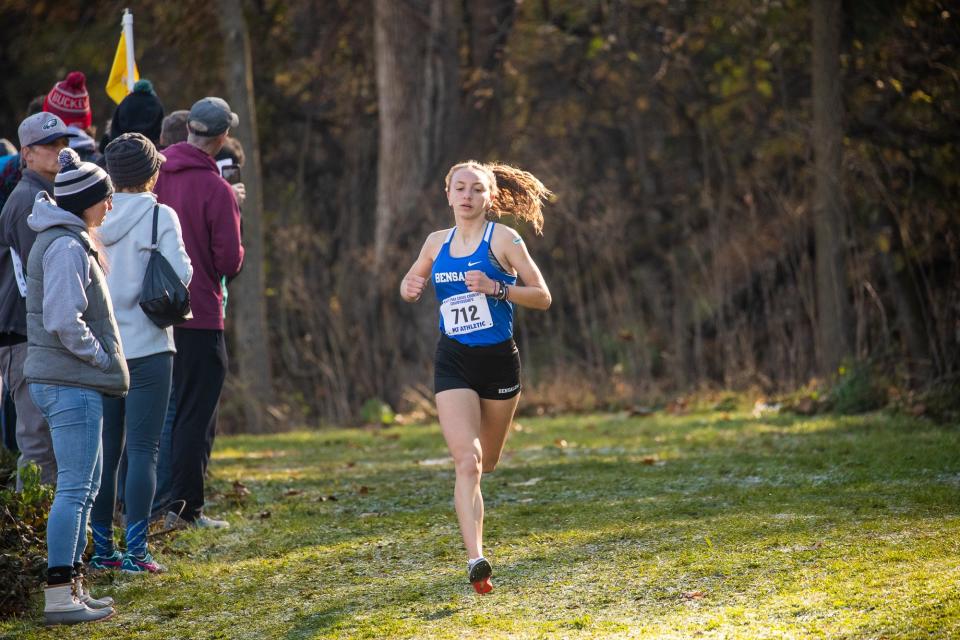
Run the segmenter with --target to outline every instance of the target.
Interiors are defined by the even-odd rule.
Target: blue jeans
[[[156,468],[159,442],[168,404],[172,379],[173,353],[166,352],[127,360],[130,373],[130,389],[126,398],[105,398],[104,403],[104,417],[103,440],[104,456],[102,489],[95,502],[91,518],[94,523],[107,526],[112,522],[117,485],[117,475],[121,452],[125,452],[127,460],[123,496],[128,524],[149,518],[156,485]]]
[[[158,514],[165,513],[171,501],[172,472],[171,468],[172,462],[172,428],[176,412],[176,395],[171,391],[170,397],[160,438],[158,458],[156,472],[156,489],[153,503],[154,503],[152,516]]]
[[[66,567],[80,561],[86,545],[86,527],[89,514],[100,486],[103,456],[102,450],[103,398],[101,393],[91,389],[58,385],[29,383],[29,391],[32,399],[45,418],[49,427],[58,469],[56,492],[47,523],[48,567]]]

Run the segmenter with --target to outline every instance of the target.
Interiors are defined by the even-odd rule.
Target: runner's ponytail
[[[544,201],[550,198],[553,194],[542,182],[531,173],[512,166],[498,163],[483,164],[473,160],[469,160],[455,165],[448,172],[445,182],[448,191],[451,180],[456,171],[466,168],[477,170],[485,174],[490,181],[491,197],[491,207],[488,218],[498,218],[505,215],[511,215],[518,220],[531,223],[536,234],[542,234],[543,220],[542,208]]]
[[[531,173],[512,166],[496,163],[487,165],[496,179],[496,188],[491,207],[491,211],[498,217],[504,215],[511,215],[519,220],[531,223],[536,233],[542,235],[543,221],[542,205],[553,194],[542,182]]]

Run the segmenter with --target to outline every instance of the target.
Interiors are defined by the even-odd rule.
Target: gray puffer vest
[[[123,397],[127,394],[130,382],[128,369],[121,348],[118,329],[114,318],[106,281],[86,234],[80,234],[57,225],[39,233],[29,256],[27,267],[27,315],[28,349],[23,375],[29,383],[53,384],[94,389],[106,395]],[[88,304],[81,317],[111,359],[108,369],[104,371],[80,359],[67,349],[56,336],[46,331],[42,320],[44,292],[43,273],[43,256],[53,242],[64,235],[78,240],[87,251],[90,268],[90,284],[85,290]]]

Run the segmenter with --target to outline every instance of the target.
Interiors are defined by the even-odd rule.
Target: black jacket
[[[13,248],[18,254],[25,270],[30,251],[36,238],[36,233],[27,226],[27,218],[32,210],[36,196],[41,190],[52,194],[54,184],[30,169],[24,169],[21,179],[4,205],[0,217],[0,334],[15,333],[25,337],[27,333],[26,312],[26,301],[20,294],[15,277],[9,249]]]

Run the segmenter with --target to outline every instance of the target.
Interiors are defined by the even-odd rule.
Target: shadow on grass
[[[642,517],[653,521],[679,513],[694,519],[733,509],[756,516],[774,514],[785,505],[828,507],[835,517],[867,514],[889,508],[894,497],[920,517],[924,513],[956,514],[960,506],[946,486],[931,483],[931,475],[957,473],[960,450],[943,429],[924,424],[877,422],[869,417],[847,418],[840,424],[799,431],[768,431],[769,427],[789,428],[798,419],[776,415],[773,420],[737,419],[690,426],[665,434],[669,426],[642,422],[643,439],[635,448],[575,447],[564,449],[543,445],[561,430],[550,430],[548,436],[514,449],[513,459],[483,481],[489,509],[504,521],[523,520],[546,530],[591,527],[595,508],[604,508],[603,521],[625,524]],[[309,438],[285,435],[266,438],[274,447],[296,445],[299,451],[284,455],[288,476],[249,481],[259,501],[244,508],[248,517],[255,517],[260,504],[276,504],[269,527],[284,517],[317,519],[298,523],[292,534],[302,533],[302,545],[337,544],[425,517],[443,514],[455,523],[452,507],[453,469],[426,469],[407,456],[391,456],[376,469],[366,470],[361,450],[323,461],[326,474],[296,455],[310,453]],[[666,457],[651,464],[636,461],[639,453],[666,450]],[[309,528],[325,521],[339,521],[335,528],[324,529],[322,541]],[[330,439],[337,444],[371,439],[369,433]],[[655,508],[656,501],[639,504],[637,498],[660,496],[665,507]],[[534,477],[543,481],[528,489],[514,486]],[[338,495],[338,502],[316,502],[331,491]],[[304,491],[301,496],[282,497],[289,487]],[[231,460],[218,459],[217,465],[244,462],[242,457]],[[628,433],[631,426],[612,423],[612,427]],[[920,427],[927,427],[928,437],[919,438]],[[256,545],[247,552],[263,553],[264,549]],[[686,438],[704,432],[703,440]],[[614,440],[620,432],[602,435]],[[347,468],[343,461],[361,461]],[[734,439],[717,437],[733,433]]]
[[[637,545],[658,536],[678,554],[703,550],[703,537],[718,528],[736,531],[716,543],[777,546],[783,537],[813,540],[827,527],[888,518],[901,523],[960,513],[953,488],[934,479],[939,475],[957,473],[960,450],[946,429],[923,423],[875,422],[869,417],[842,418],[807,429],[797,417],[777,416],[760,421],[736,419],[678,426],[650,423],[601,425],[610,431],[599,435],[614,446],[552,448],[553,437],[565,434],[563,426],[539,427],[540,437],[515,438],[511,459],[485,481],[491,546],[531,536],[572,536],[578,543],[555,552],[532,550],[523,555],[524,571],[506,565],[500,570],[522,589],[549,579],[552,562],[564,556],[590,558],[623,542]],[[398,440],[379,440],[364,434],[335,437],[316,446],[308,439],[268,438],[262,447],[283,452],[284,478],[267,458],[259,458],[275,477],[249,481],[264,503],[278,502],[270,526],[287,516],[298,521],[288,537],[267,545],[280,554],[317,544],[331,546],[399,531],[427,530],[423,520],[442,518],[455,530],[452,468],[430,469],[418,466],[401,431]],[[370,603],[362,585],[355,585],[334,605],[297,615],[286,638],[303,638],[339,627],[359,610],[384,611],[417,593],[450,592],[450,577],[431,577],[385,589]],[[426,456],[439,455],[442,439],[419,432],[411,439]],[[460,610],[443,601],[417,619],[428,622],[454,617]],[[250,456],[218,457],[217,466],[249,464]],[[331,490],[341,495],[337,503],[310,501]],[[268,550],[254,543],[242,551],[255,558]],[[649,451],[664,453],[650,464],[635,459]],[[321,449],[325,454],[320,473],[309,457]],[[281,494],[292,485],[306,493],[285,500]],[[336,527],[311,536],[310,528],[333,523]],[[435,544],[459,548],[458,536]],[[537,485],[517,486],[532,478],[539,478]],[[583,433],[583,441],[598,439],[594,434]],[[385,455],[379,445],[399,453]],[[784,523],[783,515],[802,519]],[[250,516],[259,506],[247,505]],[[629,446],[616,447],[618,438]],[[443,558],[437,566],[450,566]]]

